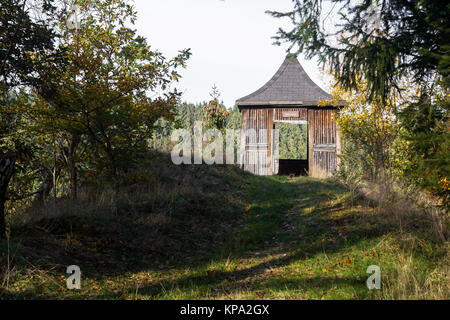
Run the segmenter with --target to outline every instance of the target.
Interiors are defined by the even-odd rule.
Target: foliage
[[[305,52],[308,57],[318,56],[321,61],[331,66],[334,75],[343,89],[356,89],[361,80],[366,82],[370,98],[379,98],[384,102],[392,93],[391,88],[398,88],[405,75],[411,75],[417,83],[428,80],[435,73],[445,76],[449,76],[450,5],[431,0],[365,0],[358,2],[343,0],[336,0],[330,12],[324,12],[323,0],[293,0],[294,10],[285,13],[271,12],[274,17],[289,17],[295,26],[290,31],[280,30],[276,38],[277,42],[286,41],[298,46],[298,52]],[[339,17],[339,21],[327,23],[327,18],[332,13]]]
[[[237,130],[241,130],[241,114],[237,106],[234,106],[234,107],[230,112],[229,116],[227,117],[226,126],[227,129]]]
[[[440,94],[434,99],[425,95],[420,97],[416,102],[409,105],[401,111],[400,115],[404,128],[401,136],[406,140],[404,156],[407,161],[405,168],[406,176],[414,183],[430,191],[432,195],[443,200],[443,203],[449,211],[450,209],[450,128],[449,107],[450,103],[449,96],[444,96]]]
[[[204,106],[204,121],[207,128],[215,128],[219,130],[223,130],[226,125],[226,120],[230,113],[219,101],[220,93],[215,85],[213,86],[211,96],[212,98],[207,105]]]
[[[358,94],[362,88],[367,103],[374,105],[395,105],[394,113],[400,112],[398,128],[402,133],[404,139],[408,141],[407,168],[404,172],[408,179],[415,182],[429,192],[439,196],[448,208],[449,157],[448,102],[450,80],[450,5],[430,0],[365,0],[358,2],[343,0],[335,0],[330,12],[324,12],[323,0],[293,0],[294,10],[285,13],[271,12],[272,16],[290,18],[294,26],[290,31],[280,30],[276,38],[277,43],[287,41],[297,48],[297,53],[304,52],[308,58],[315,56],[324,64],[330,67],[339,87],[346,91]],[[356,128],[367,125],[366,118],[372,114],[374,118],[370,121],[377,127],[384,126],[385,119],[381,113],[363,113],[355,119]],[[418,89],[415,95],[399,102],[398,97],[408,93],[409,88],[404,86],[405,82]],[[354,131],[360,141],[370,141],[369,127],[364,133]],[[332,13],[338,19],[334,21],[327,21]],[[381,165],[384,157],[381,153],[381,159],[372,159]]]
[[[207,116],[205,113],[205,107],[210,105],[206,102],[194,104],[185,102],[177,105],[175,113],[175,119],[173,122],[162,119],[160,119],[156,122],[154,131],[153,132],[153,136],[150,142],[151,147],[156,150],[166,152],[171,152],[171,143],[170,138],[173,130],[181,128],[188,130],[193,136],[195,122],[203,122]],[[231,110],[225,110],[221,104],[222,111],[226,111],[229,115],[224,119],[225,121],[224,128],[222,124],[222,130],[225,129],[240,130],[241,128],[240,124],[241,116],[237,107],[235,107]],[[214,125],[214,123],[210,123],[210,125]],[[212,128],[218,128],[214,126]]]
[[[308,143],[307,138],[307,125],[297,125],[281,123],[277,123],[275,128],[279,130],[279,159],[292,159],[296,160],[303,159],[307,159],[307,147]]]
[[[361,82],[355,92],[350,92],[343,89],[336,84],[333,90],[333,101],[328,101],[328,103],[336,103],[339,101],[345,101],[345,107],[341,108],[335,119],[340,129],[341,135],[343,142],[343,149],[341,152],[341,169],[347,172],[352,171],[358,172],[365,179],[375,181],[380,178],[387,178],[392,177],[394,166],[394,160],[396,156],[395,144],[398,134],[399,128],[395,116],[396,102],[392,100],[384,102],[380,100],[374,100],[370,102],[365,94],[366,90],[365,83]]]
[[[1,0],[0,13],[0,160],[2,167],[0,174],[0,238],[5,237],[5,201],[11,198],[9,187],[10,179],[14,177],[14,173],[16,166],[21,173],[28,170],[29,163],[35,154],[35,141],[25,139],[27,135],[20,135],[24,117],[17,111],[17,106],[29,106],[29,99],[23,94],[26,89],[37,89],[42,86],[42,82],[36,71],[37,66],[32,57],[32,53],[37,53],[48,59],[55,59],[59,54],[58,50],[54,50],[55,46],[54,16],[56,9],[53,5],[53,1],[47,0]],[[16,190],[12,190],[14,195]]]
[[[71,197],[77,199],[79,185],[98,184],[111,185],[117,195],[122,177],[148,156],[148,140],[154,130],[156,121],[161,118],[173,120],[180,93],[170,86],[180,78],[179,69],[185,66],[191,52],[185,49],[172,59],[167,59],[158,51],[153,49],[132,27],[137,15],[127,0],[75,1],[84,17],[82,23],[71,29],[67,22],[68,13],[62,3],[41,0],[4,0],[0,10],[2,31],[0,48],[2,89],[1,93],[0,126],[1,130],[0,143],[2,160],[6,151],[8,163],[16,163],[16,170],[8,190],[2,185],[0,199],[2,208],[6,201],[6,209],[10,214],[24,208],[47,203],[47,198],[52,194],[56,205],[57,198]]]
[[[80,1],[82,10],[90,10],[82,26],[74,30],[64,30],[60,45],[65,51],[66,67],[62,70],[56,70],[50,66],[42,68],[41,75],[45,82],[46,87],[38,92],[36,109],[31,112],[40,116],[38,126],[45,131],[55,133],[63,138],[62,148],[73,149],[66,154],[68,171],[76,170],[77,145],[84,139],[89,145],[92,152],[90,156],[91,164],[97,170],[97,174],[104,173],[112,179],[116,192],[118,188],[120,172],[129,170],[145,156],[147,149],[147,139],[151,134],[155,121],[162,117],[172,120],[179,93],[175,90],[167,90],[170,83],[179,79],[178,67],[183,67],[190,54],[189,50],[182,51],[179,55],[168,61],[162,54],[150,48],[145,39],[137,35],[135,30],[124,26],[133,22],[136,16],[134,9],[125,1],[116,1],[104,0],[89,4]],[[159,92],[164,93],[150,98],[150,93]]]
[[[34,72],[36,67],[30,56],[30,52],[39,53],[45,56],[50,56],[54,49],[55,31],[53,28],[54,21],[51,16],[55,13],[56,9],[53,5],[54,1],[48,0],[1,0],[0,13],[0,89],[3,100],[11,89],[21,85],[28,84],[38,85],[40,81]],[[2,105],[7,101],[1,101]]]

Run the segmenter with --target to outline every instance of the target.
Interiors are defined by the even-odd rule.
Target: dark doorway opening
[[[303,124],[295,123],[283,122],[274,124],[274,129],[278,129],[279,139],[279,143],[278,150],[279,154],[278,167],[278,175],[300,176],[307,175],[309,169],[308,152],[308,135],[307,124],[301,123]]]
[[[298,160],[284,159],[280,159],[279,162],[279,170],[278,174],[281,175],[306,176],[308,171],[308,160]]]

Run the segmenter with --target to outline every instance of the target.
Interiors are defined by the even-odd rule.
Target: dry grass
[[[418,190],[407,190],[402,185],[383,180],[378,181],[360,182],[358,190],[363,196],[363,197],[374,205],[381,214],[382,212],[387,220],[394,225],[398,226],[402,230],[409,230],[413,229],[417,231],[425,232],[437,241],[446,242],[449,238],[449,214],[426,195]]]
[[[114,198],[110,190],[100,186],[83,188],[77,202],[60,198],[54,208],[51,201],[46,207],[34,207],[10,218],[12,240],[0,248],[2,282],[0,297],[12,298],[145,299],[429,299],[449,299],[449,255],[445,219],[439,226],[425,209],[401,193],[386,193],[382,187],[367,186],[358,193],[332,181],[307,178],[257,177],[244,173],[236,168],[223,166],[172,166],[159,159],[151,174],[146,169],[133,173],[133,179],[123,186],[120,197]],[[74,264],[81,265],[83,275],[83,290],[73,293],[65,289],[65,267]],[[382,291],[370,293],[365,284],[367,266],[374,264],[382,266]]]
[[[395,239],[391,239],[385,243],[385,250],[391,253],[391,265],[388,271],[383,276],[383,289],[378,296],[382,299],[395,300],[420,299],[438,299],[445,300],[449,298],[450,292],[450,281],[449,277],[450,273],[450,262],[447,248],[437,246],[432,248],[415,235],[411,234],[402,234]],[[428,252],[429,259],[435,263],[426,265],[425,261],[418,259],[415,255],[419,249]]]
[[[406,189],[404,186],[380,179],[379,181],[353,181],[353,197],[359,197],[361,201],[375,208],[375,212],[382,220],[399,229],[398,233],[383,244],[386,252],[390,252],[391,268],[385,276],[384,288],[379,296],[382,299],[448,299],[450,294],[450,279],[449,224],[449,214],[439,207],[437,203],[418,190]],[[414,256],[418,252],[429,257],[429,261],[435,261],[432,265],[423,266],[423,261]]]

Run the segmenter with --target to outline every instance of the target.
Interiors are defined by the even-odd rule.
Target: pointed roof
[[[240,106],[256,106],[279,105],[293,105],[316,106],[320,100],[329,100],[333,97],[323,90],[311,80],[297,59],[297,58],[288,56],[270,81],[266,83],[263,87],[251,94],[237,100],[235,105]]]

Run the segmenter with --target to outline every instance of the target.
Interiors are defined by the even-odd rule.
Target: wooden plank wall
[[[338,111],[330,109],[310,109],[308,112],[308,120],[309,148],[308,152],[309,160],[309,176],[321,178],[330,176],[337,170],[337,147],[341,145],[339,141],[338,143],[337,128],[333,115]]]
[[[273,109],[242,109],[242,134],[241,139],[242,165],[245,170],[257,175],[272,175],[272,145]]]
[[[306,121],[308,118],[308,110],[305,108],[277,108],[275,109],[274,110],[274,121],[297,121],[302,120]],[[299,112],[299,117],[286,117],[288,118],[283,117],[283,112],[289,112],[292,111]]]
[[[313,177],[329,177],[337,168],[339,164],[337,154],[340,149],[340,133],[332,116],[338,111],[333,109],[307,108],[256,108],[242,109],[241,162],[243,169],[257,175],[270,175],[274,174],[272,151],[273,153],[273,123],[279,121],[308,121],[308,147],[309,175]],[[299,111],[299,117],[291,118],[283,118],[283,111]]]

